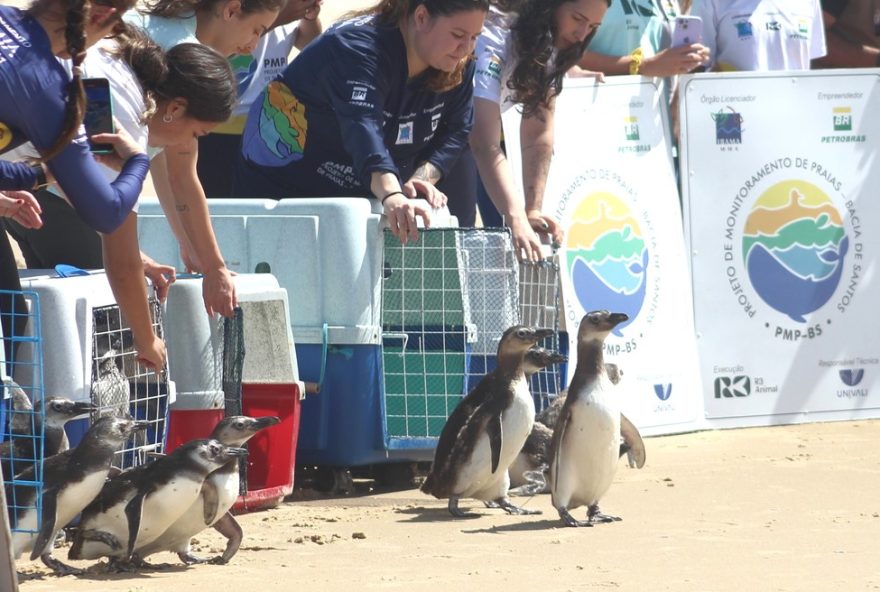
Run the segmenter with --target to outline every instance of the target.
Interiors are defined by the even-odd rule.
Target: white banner
[[[605,309],[625,313],[631,317],[606,339],[606,361],[616,362],[624,372],[624,411],[645,434],[668,433],[701,427],[703,418],[690,289],[678,193],[672,164],[665,101],[659,89],[641,77],[616,77],[597,87],[592,80],[566,80],[565,90],[557,100],[554,156],[542,209],[559,219],[566,233],[560,260],[565,319],[571,342],[569,379],[575,366],[577,325],[586,311]],[[508,156],[518,161],[519,116],[511,110],[505,116]]]
[[[875,387],[880,361],[877,310],[880,294],[877,272],[880,230],[878,143],[880,139],[880,83],[877,70],[848,70],[769,76],[747,73],[728,75],[698,75],[682,80],[682,139],[686,223],[692,256],[695,309],[707,418],[717,427],[880,416],[880,395]]]

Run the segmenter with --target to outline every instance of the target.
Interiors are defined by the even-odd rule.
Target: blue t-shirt
[[[431,161],[445,176],[466,145],[473,120],[472,94],[473,62],[466,67],[462,84],[448,91],[438,93],[425,88],[423,75],[408,81],[406,50],[399,28],[378,25],[373,17],[363,17],[335,25],[307,46],[287,68],[256,99],[250,111],[243,135],[242,154],[245,163],[236,181],[236,194],[251,197],[317,197],[368,194],[372,172],[394,172],[403,183],[409,179],[417,165]]]
[[[69,81],[68,75],[51,51],[49,40],[41,26],[23,11],[9,6],[0,6],[0,154],[29,141],[40,151],[50,148],[61,133],[64,121],[66,89]],[[84,134],[80,133],[73,141],[48,163],[49,169],[84,221],[95,230],[108,233],[119,227],[131,211],[136,202],[150,166],[146,155],[137,155],[129,159],[114,182],[108,183],[102,173],[100,167],[91,154]]]

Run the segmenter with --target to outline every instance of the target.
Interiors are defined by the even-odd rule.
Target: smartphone
[[[671,47],[675,47],[702,42],[702,21],[700,17],[696,16],[677,16],[673,22]]]
[[[114,149],[112,144],[103,143],[95,143],[90,140],[91,136],[102,133],[115,133],[113,118],[112,96],[110,91],[109,82],[106,78],[86,78],[82,80],[86,92],[87,102],[84,123],[86,133],[89,138],[89,145],[91,152],[101,154],[112,153]]]

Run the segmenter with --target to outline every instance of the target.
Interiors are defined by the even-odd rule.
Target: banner
[[[877,70],[837,70],[771,76],[752,73],[692,76],[682,80],[682,157],[687,230],[692,258],[695,315],[707,417],[714,426],[749,425],[879,416],[880,396],[875,386],[880,364],[877,311],[880,294],[877,272],[880,231],[878,144],[880,140],[880,78]]]
[[[640,77],[611,77],[607,83],[595,85],[592,80],[566,80],[564,92],[557,99],[555,119],[555,150],[543,204],[544,212],[554,215],[566,231],[560,259],[560,272],[565,322],[570,340],[570,379],[576,360],[578,325],[585,312],[601,309],[627,313],[629,320],[618,326],[606,340],[605,361],[617,363],[624,373],[620,391],[625,414],[646,434],[668,433],[701,427],[703,418],[690,289],[679,200],[671,155],[665,99],[651,81]],[[506,144],[519,182],[519,115],[510,110],[505,115]]]

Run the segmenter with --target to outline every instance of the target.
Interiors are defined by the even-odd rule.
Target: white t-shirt
[[[477,40],[475,49],[476,63],[473,97],[486,99],[499,104],[502,113],[514,105],[511,97],[512,93],[506,85],[516,63],[516,57],[512,46],[513,40],[509,30],[517,15],[503,13],[492,7],[486,17],[481,34]]]
[[[824,56],[826,51],[824,30],[820,0],[695,0],[691,13],[703,18],[703,43],[712,50],[710,68],[718,64],[721,71],[756,71],[809,70],[811,60]]]

